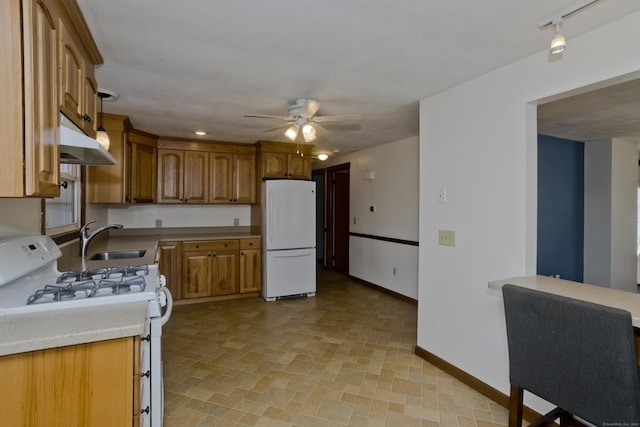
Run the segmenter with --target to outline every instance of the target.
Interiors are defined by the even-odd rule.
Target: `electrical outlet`
[[[439,230],[438,233],[438,241],[439,245],[455,247],[455,231],[451,230]]]
[[[158,228],[162,228],[163,226],[163,220],[161,219],[155,219],[155,227]]]
[[[397,268],[395,267],[393,267],[393,276],[396,276],[397,272]]]
[[[357,220],[355,216],[353,218],[353,224],[356,225]]]
[[[234,226],[239,226],[240,224],[239,218],[234,218]]]

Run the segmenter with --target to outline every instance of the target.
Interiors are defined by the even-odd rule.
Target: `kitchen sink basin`
[[[146,250],[123,250],[119,251],[108,251],[96,253],[88,259],[92,260],[109,260],[120,259],[135,258],[139,258],[145,255]]]

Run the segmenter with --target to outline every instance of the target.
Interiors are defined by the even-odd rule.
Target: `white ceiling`
[[[267,119],[245,118],[244,114],[286,115],[288,105],[298,98],[313,98],[322,102],[318,115],[361,114],[361,122],[327,125],[313,152],[339,150],[345,153],[418,135],[418,100],[547,48],[554,31],[537,29],[537,23],[576,4],[576,0],[399,0],[395,1],[373,0],[216,0],[77,0],[105,61],[95,70],[99,86],[120,93],[119,101],[104,104],[104,112],[128,115],[135,128],[163,136],[197,138],[192,131],[202,129],[209,133],[204,139],[250,143],[260,140],[287,141],[281,130],[267,133],[262,131],[282,122]],[[569,18],[561,28],[571,50],[571,38],[639,10],[638,0],[603,0]]]

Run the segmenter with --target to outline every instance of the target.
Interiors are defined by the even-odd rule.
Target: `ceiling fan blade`
[[[300,116],[308,119],[314,116],[320,107],[320,103],[317,101],[309,99],[305,100],[305,101],[301,111],[300,112]]]
[[[282,119],[280,120],[290,121],[295,120],[290,117],[288,116],[263,115],[259,115],[255,114],[256,115],[249,114],[245,114],[244,117],[263,118]]]
[[[288,123],[284,123],[268,129],[264,130],[264,132],[267,132],[279,129],[286,127],[291,126],[291,124],[289,121]]]
[[[353,114],[349,115],[338,115],[318,116],[313,118],[312,121],[319,123],[337,122],[361,120],[361,116],[357,114]]]

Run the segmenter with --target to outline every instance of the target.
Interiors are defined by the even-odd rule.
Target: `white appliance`
[[[171,294],[165,286],[165,277],[159,274],[157,265],[142,265],[131,267],[112,267],[90,270],[61,272],[57,271],[57,261],[62,252],[49,236],[38,235],[12,238],[0,241],[0,316],[7,316],[91,306],[97,310],[105,305],[139,301],[148,301],[144,333],[140,340],[140,409],[140,425],[146,427],[161,427],[163,422],[163,393],[161,347],[162,326],[167,322],[171,314],[172,304]]]
[[[299,295],[314,296],[316,291],[316,185],[315,181],[289,180],[267,180],[263,182],[262,196],[263,216],[262,220],[263,276],[262,297],[269,302],[278,298]]]

